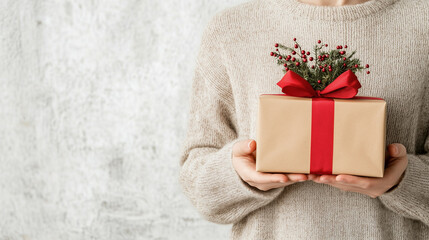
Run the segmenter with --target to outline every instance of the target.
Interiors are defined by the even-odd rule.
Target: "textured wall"
[[[243,0],[161,0],[117,0],[35,1],[1,0],[0,5],[0,184],[0,240],[33,239],[42,240],[97,239],[226,239],[231,226],[216,225],[203,220],[182,193],[178,181],[178,156],[186,125],[191,82],[198,48],[203,29],[213,14],[222,9],[244,2]]]

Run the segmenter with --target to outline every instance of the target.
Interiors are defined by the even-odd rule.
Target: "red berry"
[[[345,67],[348,65],[345,63],[342,65]]]
[[[292,61],[295,61],[296,60],[294,56],[292,59]]]
[[[325,68],[322,68],[322,72],[325,72],[326,71]]]
[[[339,45],[339,48],[342,49],[342,45]]]
[[[322,66],[319,65],[319,69],[322,69]]]
[[[278,47],[280,45],[277,43],[276,42],[275,47]]]
[[[370,74],[370,71],[367,71],[367,74]]]
[[[327,70],[330,72],[332,72],[332,69],[330,68]]]
[[[298,45],[296,44],[293,46],[296,48],[298,48]]]
[[[293,41],[296,41],[296,38],[293,38]]]
[[[353,66],[356,68],[358,68],[358,65],[356,64]]]
[[[276,51],[279,51],[277,48]]]
[[[300,62],[297,62],[295,63],[297,67],[298,66],[300,65]]]
[[[270,52],[270,55],[273,56],[274,54],[274,52]]]
[[[343,60],[346,61],[346,57],[344,57]]]
[[[329,54],[326,54],[326,58],[329,58]]]
[[[287,64],[285,62],[284,67],[287,67]]]
[[[305,50],[303,50],[302,49],[301,54],[305,54]]]
[[[328,47],[328,44],[325,44],[325,47]]]
[[[321,40],[316,41],[320,44],[321,42]]]
[[[279,59],[282,59],[282,56],[279,56]]]
[[[365,67],[368,68],[369,68],[369,64],[366,64]]]
[[[338,52],[342,55],[344,54],[344,51],[342,51]]]
[[[347,45],[345,45],[344,48],[347,48]]]
[[[310,67],[313,69],[316,67],[314,65]]]
[[[339,45],[338,47],[337,45],[336,49],[340,49]]]
[[[310,55],[310,52],[308,50],[306,54],[309,55]]]
[[[321,80],[319,80],[316,82],[320,84],[321,82]]]
[[[318,58],[319,59],[323,58],[319,55]]]
[[[287,71],[290,69],[287,67],[284,69]]]
[[[294,51],[292,51],[292,55],[295,55],[297,53]]]
[[[327,67],[332,68],[332,66],[330,65]]]
[[[328,66],[326,65],[328,64],[324,64],[324,67]]]
[[[290,59],[291,57],[291,55],[289,55],[286,57]]]
[[[302,61],[305,62],[307,62],[307,59],[304,58]]]
[[[313,61],[313,57],[310,57],[309,60],[312,61]]]

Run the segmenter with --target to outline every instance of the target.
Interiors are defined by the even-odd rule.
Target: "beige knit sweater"
[[[199,212],[209,221],[226,224],[233,223],[231,239],[413,239],[429,239],[429,67],[429,0],[371,0],[362,4],[333,7],[309,5],[295,0],[254,0],[217,12],[204,31],[193,80],[188,130],[180,158],[181,169],[180,180],[185,193]],[[231,159],[232,147],[236,141],[251,138],[256,140],[256,122],[259,94],[282,94],[281,89],[276,84],[283,75],[281,68],[270,54],[276,42],[292,47],[294,36],[304,49],[312,49],[319,38],[331,46],[348,44],[350,50],[357,50],[355,57],[370,65],[371,73],[356,73],[362,85],[359,95],[385,98],[387,105],[387,144],[398,142],[404,144],[408,151],[409,164],[403,179],[397,188],[374,199],[358,193],[345,192],[331,186],[308,181],[264,192],[250,186],[241,179],[233,168]]]

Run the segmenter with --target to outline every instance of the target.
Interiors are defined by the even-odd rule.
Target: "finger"
[[[391,180],[402,174],[406,168],[408,164],[408,160],[407,156],[406,149],[403,145],[398,143],[393,143],[395,144],[391,144],[387,147],[389,148],[389,153],[390,157],[387,163],[387,167],[385,170],[384,179],[391,179]]]
[[[388,167],[385,170],[383,179],[385,179],[389,181],[395,182],[400,179],[397,178],[402,175],[407,167],[408,163],[408,159],[405,157],[399,157],[401,158],[396,158],[396,160],[395,161],[391,161],[388,163]]]
[[[389,152],[389,156],[397,158],[406,156],[407,152],[405,146],[399,143],[392,143],[394,144],[389,144],[388,147]]]
[[[247,139],[249,140],[244,140],[236,142],[233,146],[232,152],[234,157],[247,156],[251,154],[252,154],[252,152],[256,150],[256,141],[255,141],[252,139]]]
[[[311,179],[315,182],[320,182],[320,179],[321,175],[314,175],[313,179]]]
[[[343,174],[336,176],[336,181],[340,183],[345,184],[352,186],[358,187],[364,189],[368,189],[370,186],[375,185],[375,182],[380,180],[378,179],[380,178],[374,178],[362,177],[344,174]]]
[[[232,163],[235,165],[234,167],[240,176],[245,182],[266,183],[273,183],[275,182],[280,183],[284,183],[289,181],[289,180],[286,174],[278,173],[271,173],[257,172],[256,170],[256,166],[255,161],[251,161],[251,157],[247,156],[249,157],[237,157],[233,159],[236,160]]]
[[[306,181],[308,179],[306,175],[304,174],[287,174],[288,178],[292,181]]]
[[[335,179],[336,175],[321,175],[317,180],[317,182],[326,183],[335,182]]]
[[[240,169],[242,178],[247,182],[251,182],[264,184],[269,183],[284,183],[289,181],[288,177],[284,174],[278,174],[259,172],[256,171],[255,168],[247,164],[243,164]]]
[[[316,179],[318,175],[314,174],[308,174],[308,180],[312,180]]]
[[[251,178],[253,182],[262,184],[275,183],[285,183],[289,181],[290,180],[287,175],[283,174],[275,174],[271,173],[257,172],[255,171],[250,174],[252,174]]]
[[[336,181],[340,182],[341,183],[351,184],[356,185],[359,181],[359,177],[354,176],[345,174],[341,174],[336,177]]]

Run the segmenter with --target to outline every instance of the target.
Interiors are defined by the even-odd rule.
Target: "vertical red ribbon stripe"
[[[333,99],[327,98],[312,98],[312,110],[311,133],[311,145],[310,168],[310,173],[317,174],[332,174],[333,156],[334,125],[334,114],[335,104]]]

